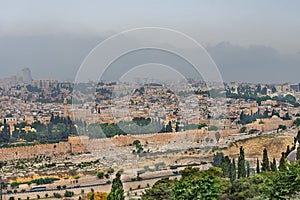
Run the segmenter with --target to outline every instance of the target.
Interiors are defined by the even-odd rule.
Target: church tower
[[[64,116],[66,119],[69,115],[68,107],[67,103],[67,99],[65,97],[64,99],[63,105],[64,109]]]

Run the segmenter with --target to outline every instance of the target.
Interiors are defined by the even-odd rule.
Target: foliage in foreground
[[[299,162],[287,165],[285,170],[268,171],[258,174],[254,174],[248,177],[242,177],[238,179],[232,180],[223,176],[222,168],[212,168],[205,171],[201,171],[197,168],[188,167],[182,171],[182,178],[179,180],[174,180],[164,179],[157,182],[152,189],[147,189],[142,196],[142,200],[158,200],[156,199],[177,200],[201,199],[205,200],[220,199],[224,200],[263,199],[298,199],[300,190],[300,165]]]
[[[125,199],[124,195],[124,191],[123,186],[121,179],[121,175],[119,171],[116,175],[116,178],[113,180],[111,192],[109,194],[107,198],[107,200],[123,200]]]

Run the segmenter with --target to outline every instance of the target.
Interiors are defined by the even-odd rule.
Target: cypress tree
[[[221,164],[224,157],[224,154],[221,152],[216,152],[218,153],[214,155],[213,161],[212,165],[215,167],[221,167]]]
[[[287,149],[285,155],[286,156],[288,156],[291,151],[290,148],[289,144],[287,147]]]
[[[107,199],[108,200],[125,200],[124,193],[123,185],[120,176],[121,178],[121,175],[119,171],[116,175],[116,177],[113,181],[111,191],[108,196]]]
[[[274,157],[273,160],[273,161],[270,165],[271,171],[273,171],[273,172],[277,171],[276,161]]]
[[[166,132],[172,132],[172,125],[170,120],[166,127]]]
[[[296,137],[296,142],[297,140],[300,144],[300,130],[299,130]]]
[[[231,163],[229,158],[230,157],[226,156],[222,159],[221,167],[223,172],[223,177],[230,177],[230,167]]]
[[[248,161],[246,161],[246,177],[250,177],[250,165]]]
[[[296,148],[297,139],[298,138],[294,137],[294,141],[293,146],[291,149],[291,151],[295,150]],[[287,155],[286,156],[287,158]]]
[[[259,174],[260,172],[260,166],[258,158],[257,157],[256,169],[256,173]]]
[[[262,172],[269,171],[270,171],[270,167],[269,162],[267,150],[268,149],[264,148],[263,152],[263,156],[262,169],[261,167]]]
[[[238,179],[244,177],[246,177],[245,159],[244,150],[242,146],[240,148],[240,153],[238,159]]]
[[[179,130],[179,122],[176,122],[175,132],[178,132]]]
[[[279,169],[280,171],[284,171],[286,169],[285,160],[285,156],[283,151],[282,154],[279,164]]]
[[[298,147],[296,153],[296,160],[300,160],[300,147]]]
[[[231,165],[231,177],[230,177],[232,181],[236,179],[236,167],[235,160],[233,157]]]

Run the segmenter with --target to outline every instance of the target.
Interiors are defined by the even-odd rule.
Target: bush
[[[245,133],[247,129],[246,127],[242,127],[239,131],[241,133]]]
[[[109,168],[107,172],[109,174],[113,174],[114,173],[114,169],[113,168]]]
[[[300,124],[300,118],[297,118],[293,123],[294,125],[299,126]]]
[[[76,179],[80,179],[80,176],[77,175],[72,178]]]
[[[99,179],[103,179],[105,174],[103,173],[105,172],[99,172],[98,171],[97,176]]]
[[[218,129],[218,127],[216,126],[212,126],[208,127],[208,130],[211,131],[217,131]]]
[[[51,178],[45,177],[47,178],[42,178],[31,181],[31,183],[36,183],[37,185],[50,184],[54,182],[54,181],[61,180],[58,178]]]
[[[74,192],[66,190],[64,194],[64,197],[73,197],[74,196]]]
[[[56,198],[62,198],[62,195],[58,193],[53,193],[53,196]]]
[[[280,125],[279,124],[278,129],[286,130],[288,128],[284,125]]]

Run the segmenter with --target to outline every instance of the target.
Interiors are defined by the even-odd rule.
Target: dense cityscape
[[[160,84],[147,84],[135,90],[133,94],[127,95],[124,88],[133,87],[125,83],[107,82],[74,84],[57,80],[32,80],[30,68],[25,68],[21,77],[6,78],[1,87],[1,138],[0,162],[3,184],[3,193],[8,198],[40,198],[76,196],[82,198],[91,193],[85,191],[98,189],[102,191],[93,195],[107,195],[110,184],[122,177],[125,198],[136,198],[149,199],[164,195],[164,199],[169,199],[175,195],[188,200],[180,195],[192,195],[166,189],[162,194],[155,187],[182,187],[177,184],[188,184],[184,181],[194,177],[202,184],[206,177],[213,180],[210,190],[216,190],[212,195],[217,197],[222,191],[224,198],[234,197],[243,198],[259,195],[273,195],[266,190],[250,188],[245,189],[245,193],[239,193],[237,184],[241,181],[257,181],[265,187],[263,177],[253,176],[264,171],[284,171],[289,163],[294,163],[298,157],[297,151],[299,134],[297,128],[300,124],[300,84],[283,83],[279,84],[224,83],[224,90],[209,90],[204,83],[189,79],[189,88],[178,87],[176,90],[184,96],[184,102],[196,105],[191,108],[179,103],[175,93]],[[116,114],[112,109],[120,110],[123,102],[128,102],[129,97],[130,116],[124,115],[123,111]],[[151,117],[152,108],[162,104],[166,113]],[[252,148],[251,143],[256,140],[262,140],[252,152],[245,148]],[[231,181],[232,186],[221,187],[224,181]],[[122,96],[113,97],[113,91],[122,92]],[[196,97],[196,101],[189,97],[191,91]],[[245,162],[241,168],[241,158]],[[297,170],[297,165],[291,169]],[[75,87],[78,92],[73,93]],[[150,122],[154,126],[147,126]],[[220,102],[225,103],[221,107]]]

